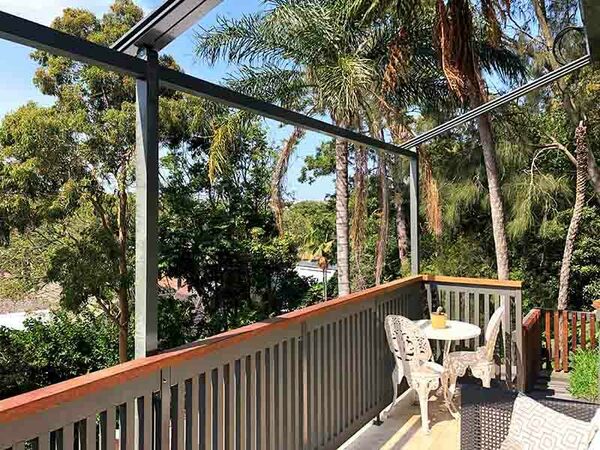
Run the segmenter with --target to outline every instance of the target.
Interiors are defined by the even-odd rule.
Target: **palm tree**
[[[342,127],[350,127],[360,122],[360,112],[365,110],[367,100],[376,89],[374,85],[378,76],[376,69],[380,59],[384,57],[391,30],[384,27],[373,28],[370,24],[358,21],[346,14],[343,1],[325,1],[309,0],[303,3],[292,0],[267,1],[272,8],[263,13],[247,16],[237,20],[221,19],[218,25],[198,36],[196,53],[212,62],[222,59],[249,67],[253,64],[273,73],[284,70],[294,73],[294,80],[302,80],[303,94],[308,104],[314,105],[314,112],[329,115],[335,124]],[[336,225],[338,280],[339,295],[350,293],[349,263],[348,194],[348,169],[349,151],[348,142],[338,138],[335,145],[336,153]]]
[[[323,297],[323,301],[327,301],[328,297],[327,276],[327,272],[332,256],[334,241],[327,239],[323,240],[319,239],[318,234],[315,230],[312,229],[301,248],[301,259],[312,261],[316,260],[318,265],[322,271]]]
[[[488,100],[482,73],[482,65],[476,46],[472,6],[468,0],[449,0],[447,7],[443,0],[437,0],[438,25],[437,29],[443,69],[450,87],[462,101],[468,102],[473,109]],[[483,152],[489,196],[493,234],[496,252],[497,273],[499,279],[509,279],[509,260],[504,208],[497,157],[496,146],[489,115],[485,114],[477,117],[477,126]],[[492,48],[497,47],[500,41],[500,30],[495,13],[495,5],[491,0],[481,2],[490,32],[489,44]]]
[[[439,105],[447,96],[442,94],[447,90],[431,47],[432,14],[418,15],[410,8],[394,8],[392,14],[383,2],[364,2],[360,0],[268,0],[266,11],[234,20],[219,18],[219,24],[197,35],[197,54],[211,62],[223,59],[241,68],[240,80],[249,74],[270,77],[269,86],[292,86],[291,92],[298,93],[299,104],[309,113],[328,115],[336,125],[355,129],[370,128],[369,110],[378,109],[380,116],[385,108],[403,110],[415,104]],[[339,139],[335,142],[336,158],[336,226],[338,277],[338,287],[340,295],[350,292],[349,266],[348,183],[349,146],[346,141]],[[259,97],[278,101],[278,95],[263,95],[259,93]],[[283,169],[286,160],[285,153],[277,166]],[[281,196],[274,198],[273,205],[281,205]],[[276,87],[276,94],[290,90]]]

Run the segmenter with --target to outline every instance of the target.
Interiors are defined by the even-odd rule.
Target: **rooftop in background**
[[[222,0],[167,0],[139,22],[113,44],[112,48],[130,55],[135,56],[140,47],[149,47],[157,51],[161,50],[192,26],[196,24],[198,20],[219,4]]]

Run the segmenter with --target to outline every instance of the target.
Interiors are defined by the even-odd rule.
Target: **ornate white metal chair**
[[[485,333],[485,344],[474,351],[459,351],[449,353],[444,362],[445,370],[445,374],[448,378],[449,392],[454,395],[457,378],[464,375],[469,367],[473,376],[481,380],[484,388],[490,388],[491,380],[495,370],[494,361],[494,355],[496,343],[500,328],[504,311],[503,305],[496,309],[489,321]]]
[[[429,432],[428,404],[429,393],[439,387],[442,380],[444,367],[431,361],[432,351],[428,340],[416,324],[407,318],[399,315],[388,315],[385,320],[385,328],[389,346],[395,360],[395,365],[392,375],[393,390],[394,394],[393,402],[385,412],[387,414],[397,402],[398,386],[404,377],[406,377],[408,385],[417,393],[420,406],[423,432]]]

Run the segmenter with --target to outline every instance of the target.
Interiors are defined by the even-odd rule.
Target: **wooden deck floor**
[[[424,434],[421,430],[421,418],[418,404],[413,404],[413,394],[406,393],[384,421],[382,425],[369,424],[357,433],[340,448],[346,450],[373,450],[377,449],[384,450],[398,449],[409,450],[456,450],[460,449],[459,434],[459,422],[452,417],[444,405],[441,399],[437,399],[429,401],[429,410],[431,430],[430,434]]]

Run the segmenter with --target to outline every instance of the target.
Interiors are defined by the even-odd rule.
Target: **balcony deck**
[[[402,396],[400,401],[383,421],[382,425],[376,425],[372,422],[365,426],[340,447],[341,450],[356,450],[373,449],[390,450],[394,449],[411,450],[460,450],[460,428],[459,421],[453,418],[443,403],[441,399],[433,397],[430,401],[429,409],[431,432],[425,435],[421,429],[421,418],[418,404],[414,403],[412,393],[407,393]]]

